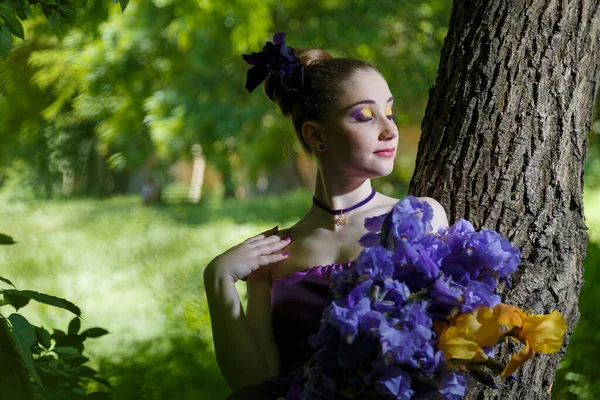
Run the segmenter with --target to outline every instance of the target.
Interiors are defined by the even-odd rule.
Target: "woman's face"
[[[351,173],[366,179],[376,177],[389,175],[393,170],[398,141],[398,130],[392,116],[393,102],[392,95],[384,78],[376,71],[369,69],[356,72],[344,85],[343,92],[331,113],[331,117],[325,124],[327,150],[321,160],[323,164],[330,164],[343,169],[342,173]],[[379,152],[384,149],[392,149],[387,152]]]

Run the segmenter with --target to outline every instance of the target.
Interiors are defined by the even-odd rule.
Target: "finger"
[[[257,259],[260,265],[266,265],[278,262],[285,260],[289,258],[289,253],[287,252],[282,254],[277,254],[265,255],[257,257]]]
[[[274,234],[275,235],[269,235],[262,239],[255,240],[252,242],[250,242],[250,248],[256,248],[261,246],[270,245],[274,243],[276,243],[282,240],[278,235]]]
[[[251,243],[258,240],[262,239],[275,233],[278,232],[278,226],[273,227],[275,228],[270,229],[250,238],[247,239],[243,242],[247,243]]]
[[[285,239],[281,239],[277,238],[279,240],[274,240],[269,237],[263,241],[261,243],[252,249],[259,254],[270,254],[274,252],[282,249],[288,246],[291,242],[291,238],[289,237]]]
[[[291,236],[291,229],[287,229],[283,230],[279,230],[277,233],[278,236],[283,239],[289,236]]]

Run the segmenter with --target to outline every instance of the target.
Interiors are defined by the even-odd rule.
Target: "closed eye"
[[[373,113],[371,109],[367,106],[355,111],[351,113],[351,117],[357,121],[360,122],[366,122],[372,120]]]

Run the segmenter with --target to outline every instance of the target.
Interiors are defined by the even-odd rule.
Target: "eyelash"
[[[374,118],[370,117],[365,117],[361,119],[357,118],[356,117],[356,122],[368,122],[372,120]],[[396,118],[392,115],[387,115],[388,119],[393,121]]]

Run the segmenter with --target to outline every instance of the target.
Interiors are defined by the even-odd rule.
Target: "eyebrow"
[[[348,110],[353,107],[360,104],[376,104],[375,100],[365,99],[352,104],[344,108],[344,110]],[[393,96],[389,98],[386,103],[388,103],[394,100]]]

